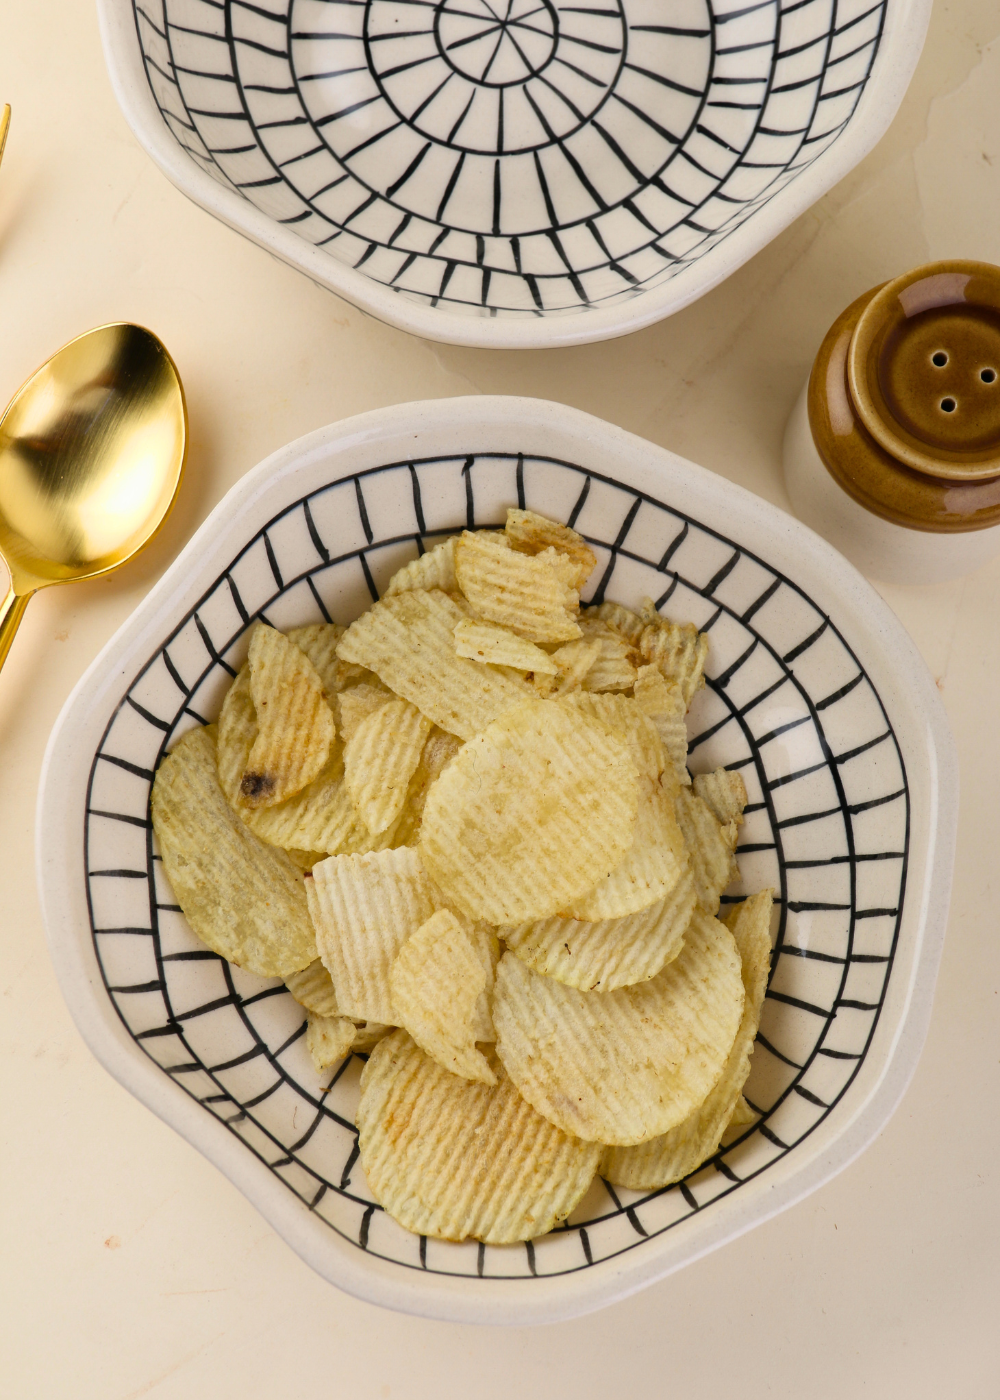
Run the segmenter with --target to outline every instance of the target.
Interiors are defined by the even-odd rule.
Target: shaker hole
[[[940,406],[943,411],[947,413],[951,413],[955,411],[957,404],[955,398],[947,397],[941,400]]]
[[[948,361],[948,356],[946,352],[942,351],[937,351],[932,356],[932,363],[937,367],[944,367]]]
[[[986,368],[980,371],[980,377],[983,382],[989,384],[993,383],[997,379],[997,374],[995,370],[991,368]]]

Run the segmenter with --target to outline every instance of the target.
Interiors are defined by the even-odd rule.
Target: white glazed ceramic
[[[784,438],[783,459],[785,480],[795,514],[804,523],[821,534],[868,576],[889,583],[919,584],[939,582],[967,574],[1000,554],[1000,525],[973,531],[946,533],[910,529],[881,518],[850,497],[826,467],[817,451],[808,420],[808,380],[789,418]]]
[[[399,406],[322,429],[279,451],[236,485],[80,682],[56,726],[46,758],[38,815],[38,878],[53,960],[70,1009],[92,1050],[121,1082],[217,1164],[312,1267],[344,1289],[385,1306],[458,1321],[523,1323],[568,1317],[613,1301],[683,1265],[788,1206],[845,1166],[886,1122],[913,1071],[927,1024],[948,902],[956,816],[956,759],[938,692],[908,637],[868,584],[820,538],[761,500],[683,459],[573,409],[530,399],[473,397]],[[215,717],[256,616],[282,627],[327,617],[348,623],[423,543],[463,526],[496,526],[517,502],[577,526],[599,557],[587,594],[636,605],[647,594],[671,617],[695,621],[711,638],[707,683],[688,716],[694,773],[725,764],[743,773],[750,797],[739,852],[742,880],[726,900],[771,884],[777,892],[773,969],[747,1095],[765,1116],[687,1182],[649,1195],[596,1184],[566,1226],[529,1246],[491,1247],[421,1239],[402,1230],[374,1204],[358,1163],[352,1119],[358,1092],[358,1060],[318,1076],[305,1050],[303,1012],[281,986],[232,969],[193,938],[163,877],[148,819],[151,776],[164,752],[185,729]]]
[[[900,103],[923,42],[931,0],[471,0],[98,0],[106,54],[117,97],[138,139],[170,178],[197,203],[368,312],[413,333],[458,344],[524,348],[588,342],[625,333],[673,313],[724,279],[847,173],[881,136]]]

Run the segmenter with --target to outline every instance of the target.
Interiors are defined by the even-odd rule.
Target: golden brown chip
[[[698,903],[705,912],[713,915],[718,911],[721,894],[739,874],[734,852],[737,838],[737,826],[734,821],[722,827],[708,804],[691,789],[681,788],[675,796],[674,808],[691,864]]]
[[[486,988],[487,974],[462,922],[450,910],[440,909],[405,941],[390,969],[389,981],[396,1022],[406,1029],[423,1051],[440,1065],[462,1078],[495,1085],[497,1079],[482,1054],[475,1048],[474,1021],[475,1006]]]
[[[704,687],[704,667],[708,649],[708,638],[691,624],[676,624],[658,614],[648,598],[643,605],[642,614],[647,624],[639,639],[638,647],[643,658],[649,663],[656,665],[667,681],[678,685],[688,708],[698,688]]]
[[[571,559],[576,566],[571,585],[580,591],[596,564],[596,557],[581,535],[569,527],[552,521],[531,511],[511,507],[507,513],[505,533],[511,549],[535,556],[551,547]]]
[[[635,986],[607,992],[583,992],[531,971],[509,951],[498,965],[493,1010],[498,1055],[520,1092],[538,1111],[565,1131],[590,1140],[623,1146],[646,1141],[681,1123],[705,1098],[722,1073],[740,1022],[744,998],[739,955],[731,932],[718,922],[696,912],[689,926],[681,953],[654,978]]]
[[[341,658],[369,667],[399,696],[410,701],[439,727],[466,739],[487,726],[493,719],[532,692],[529,686],[455,653],[454,629],[467,614],[450,598],[441,591],[410,591],[384,598],[350,626],[337,649]]]
[[[653,977],[679,954],[695,904],[694,887],[690,871],[686,869],[669,896],[635,914],[594,922],[560,917],[505,927],[500,931],[509,948],[535,972],[556,978],[565,985],[583,990],[609,991],[638,983]]]
[[[666,682],[660,670],[654,664],[638,667],[634,689],[634,698],[637,705],[652,721],[657,730],[666,753],[672,764],[677,781],[682,785],[690,785],[691,779],[687,767],[687,750],[688,738],[685,720],[686,706],[678,684]]]
[[[457,589],[454,565],[454,552],[455,536],[444,540],[400,569],[393,575],[382,596],[387,596],[407,591],[437,589],[450,593]]]
[[[688,1176],[717,1151],[724,1132],[742,1098],[742,1088],[749,1074],[752,1050],[767,982],[771,946],[769,933],[772,896],[770,889],[735,907],[726,922],[734,936],[741,960],[741,974],[745,992],[744,1007],[736,1036],[721,1076],[702,1103],[684,1120],[667,1133],[635,1146],[610,1148],[603,1156],[600,1171],[608,1181],[637,1190],[657,1189]]]
[[[334,716],[326,700],[320,675],[301,649],[273,628],[258,626],[251,639],[249,654],[250,685],[258,728],[240,785],[238,803],[250,810],[275,805],[309,784],[327,764],[335,734]]]
[[[428,872],[444,892],[448,903],[473,919],[483,919],[495,925],[546,917],[567,907],[618,864],[631,842],[636,820],[638,775],[626,745],[584,714],[556,702],[534,699],[512,709],[465,744],[430,790],[425,804],[419,849]]]
[[[321,960],[317,958],[304,969],[284,978],[286,987],[297,1002],[311,1012],[320,1017],[329,1018],[337,1017],[339,1013],[331,977]]]
[[[335,855],[316,865],[306,883],[310,913],[315,926],[317,950],[332,977],[340,1013],[354,1019],[396,1024],[389,983],[389,971],[404,942],[434,913],[441,903],[415,851],[405,848],[360,855]]]
[[[356,1029],[354,1023],[349,1018],[338,1016],[328,1017],[308,1012],[307,1018],[306,1045],[316,1069],[320,1073],[342,1060],[350,1051],[355,1038]]]
[[[457,623],[454,634],[457,654],[483,663],[511,668],[521,671],[555,676],[558,670],[555,660],[539,647],[505,628],[492,623],[467,618]]]
[[[361,1162],[372,1194],[399,1223],[417,1233],[458,1241],[471,1237],[493,1244],[513,1243],[543,1234],[568,1216],[590,1186],[601,1149],[560,1132],[524,1102],[492,1054],[490,1060],[499,1082],[493,1086],[462,1080],[435,1063],[404,1031],[396,1031],[376,1047],[363,1071],[357,1121]]]
[[[218,779],[215,726],[191,731],[181,739],[160,766],[152,787],[152,818],[162,855],[164,872],[192,929],[213,951],[255,974],[282,978],[308,966],[317,956],[315,938],[308,912],[303,874],[283,852],[267,845],[249,831],[227,802]]]
[[[555,643],[577,639],[581,634],[575,618],[579,603],[578,592],[559,575],[564,571],[554,551],[536,555],[524,554],[510,548],[504,538],[492,539],[482,532],[476,534],[466,531],[455,545],[455,566],[459,587],[480,617],[504,626],[533,642]],[[572,574],[577,567],[565,556],[561,556]]]
[[[392,699],[360,722],[344,749],[345,782],[355,809],[366,827],[373,834],[384,832],[399,818],[405,804],[410,780],[418,765],[425,742],[431,730],[431,723],[415,706],[402,699]]]
[[[605,622],[625,638],[634,649],[638,646],[639,639],[647,624],[645,620],[633,611],[616,602],[604,602],[585,610],[583,617],[595,617]]]

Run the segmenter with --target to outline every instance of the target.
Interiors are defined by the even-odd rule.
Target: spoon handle
[[[7,657],[16,632],[32,593],[18,595],[11,585],[0,605],[0,668]]]

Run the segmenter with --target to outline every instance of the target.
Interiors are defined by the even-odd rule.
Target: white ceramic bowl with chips
[[[914,646],[890,611],[848,562],[798,522],[733,484],[642,440],[567,407],[523,398],[465,398],[399,406],[322,429],[277,452],[235,486],[77,686],[55,728],[45,762],[38,814],[38,873],[46,926],[59,981],[81,1034],[112,1074],[227,1174],[297,1252],[325,1277],[355,1295],[397,1309],[457,1321],[519,1324],[567,1318],[624,1297],[777,1213],[843,1169],[884,1125],[909,1081],[925,1036],[947,911],[956,825],[957,773],[953,743],[936,689]],[[635,605],[648,594],[674,619],[695,621],[711,638],[706,684],[690,711],[691,771],[738,767],[750,794],[738,851],[743,881],[726,899],[770,885],[777,891],[772,975],[746,1095],[764,1117],[683,1184],[645,1195],[597,1182],[565,1226],[529,1245],[497,1247],[426,1240],[402,1230],[374,1203],[359,1167],[353,1125],[360,1061],[318,1076],[305,1050],[303,1013],[283,987],[231,968],[193,938],[163,878],[149,822],[150,778],[165,750],[186,728],[215,717],[255,616],[282,627],[329,617],[349,623],[420,544],[464,526],[497,526],[516,503],[575,525],[599,556],[587,593]]]

